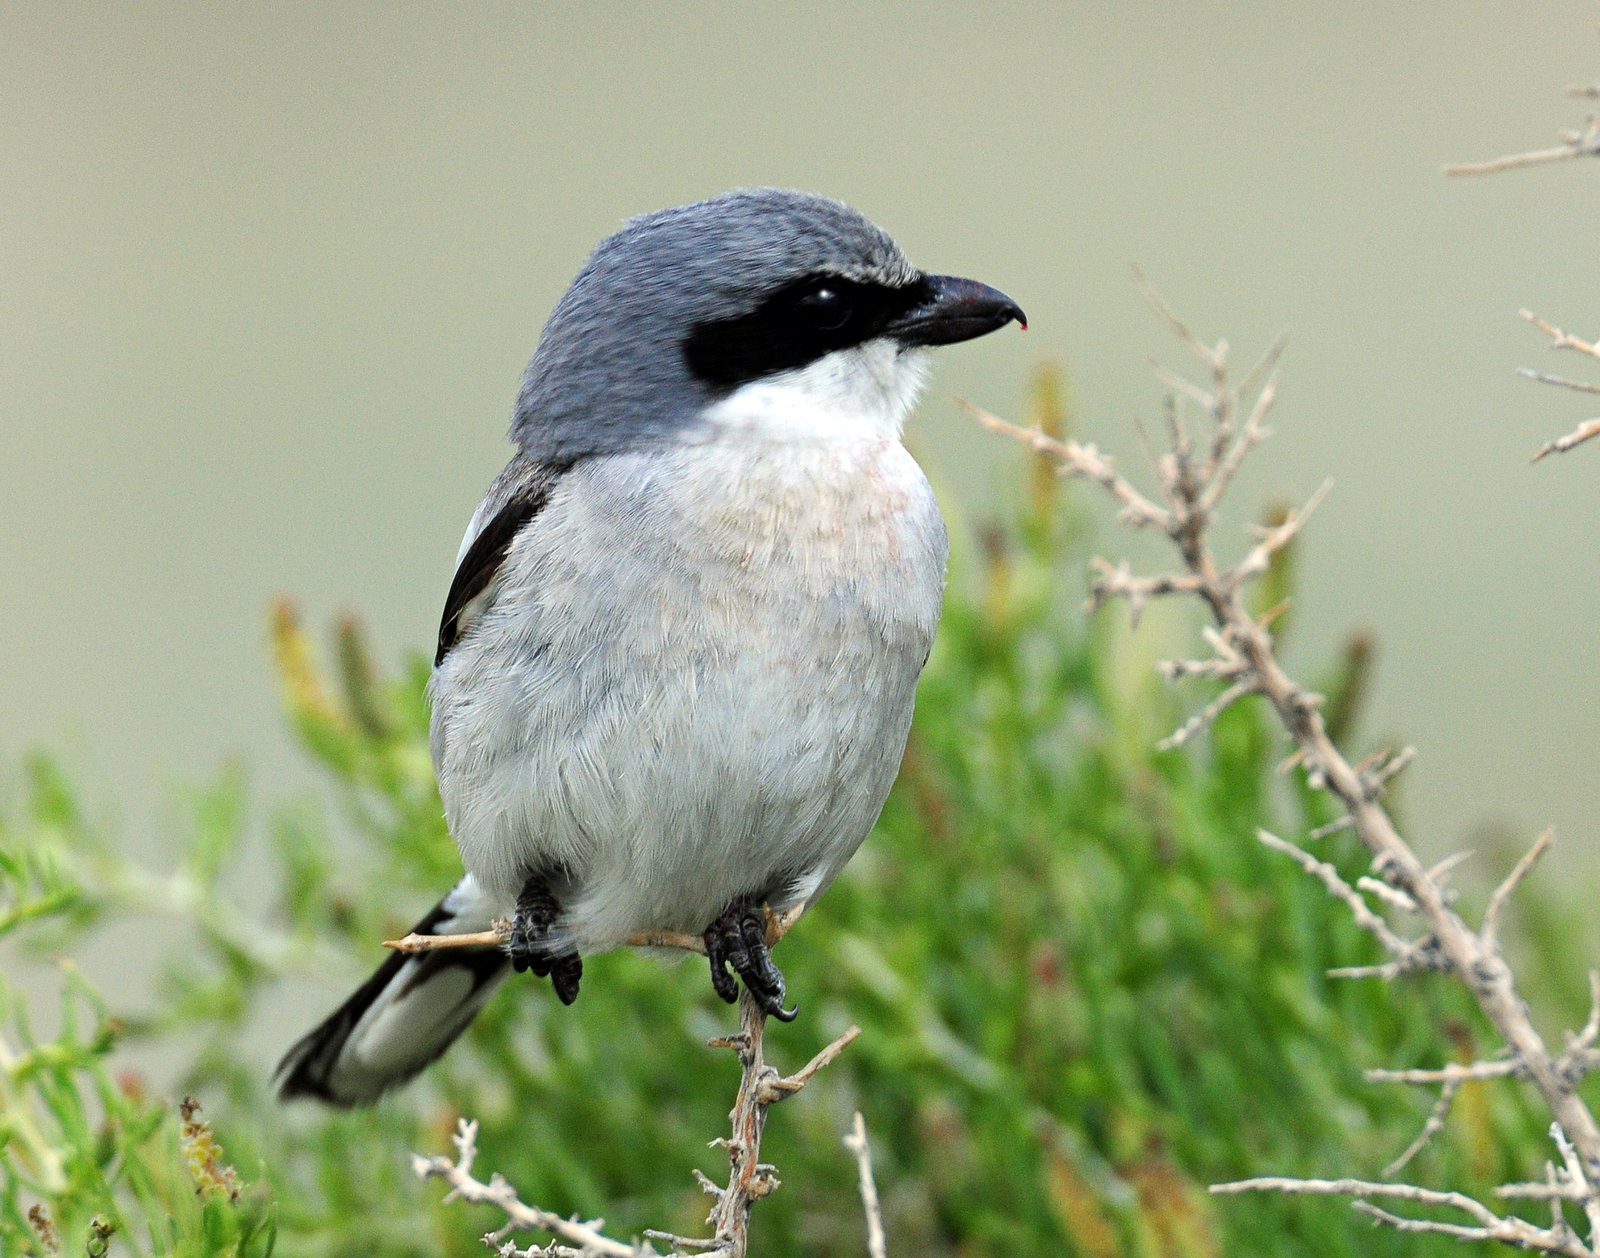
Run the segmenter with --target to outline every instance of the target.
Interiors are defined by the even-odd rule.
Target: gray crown
[[[684,339],[698,325],[739,318],[755,310],[772,293],[809,276],[823,274],[899,288],[920,276],[888,234],[843,202],[794,190],[762,188],[732,191],[701,202],[636,217],[599,244],[550,315],[522,385],[511,430],[512,439],[529,459],[559,463],[645,444],[687,426],[714,394],[690,372],[683,354]]]

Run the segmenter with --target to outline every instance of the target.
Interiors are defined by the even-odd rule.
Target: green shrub
[[[1157,654],[1185,654],[1191,626],[1155,615],[1133,636],[1115,609],[1082,618],[1083,521],[1074,499],[1035,468],[1021,518],[960,553],[903,772],[876,832],[834,888],[778,949],[802,1017],[768,1032],[769,1055],[792,1068],[853,1021],[865,1035],[803,1094],[774,1113],[764,1151],[785,1183],[755,1214],[754,1249],[765,1257],[863,1253],[853,1165],[839,1144],[854,1106],[867,1114],[894,1254],[1317,1255],[1456,1252],[1451,1242],[1378,1232],[1341,1202],[1207,1197],[1206,1183],[1258,1173],[1374,1175],[1418,1130],[1431,1098],[1363,1083],[1364,1066],[1431,1064],[1480,1054],[1480,1021],[1463,993],[1444,981],[1331,982],[1325,969],[1378,959],[1345,910],[1251,836],[1262,825],[1292,836],[1329,819],[1322,802],[1273,772],[1284,743],[1253,703],[1233,707],[1198,752],[1154,751],[1181,711],[1149,666]],[[287,606],[273,627],[288,716],[330,795],[277,807],[258,828],[239,773],[227,770],[188,798],[176,867],[159,877],[120,860],[48,757],[34,757],[0,819],[0,929],[21,938],[22,951],[93,946],[96,925],[179,907],[192,936],[166,963],[155,1003],[115,1013],[63,962],[60,1035],[37,1043],[12,989],[0,1066],[0,1249],[44,1253],[29,1207],[40,1205],[72,1254],[93,1246],[97,1216],[129,1252],[321,1255],[474,1255],[498,1220],[411,1178],[408,1150],[443,1151],[457,1114],[481,1119],[480,1161],[546,1209],[605,1216],[612,1235],[697,1230],[707,1208],[689,1169],[724,1170],[707,1141],[724,1130],[738,1067],[703,1041],[732,1026],[698,962],[672,966],[632,954],[593,959],[577,1006],[562,1009],[538,981],[510,980],[461,1044],[416,1084],[365,1112],[279,1108],[266,1083],[273,1057],[382,958],[376,941],[402,933],[459,873],[427,761],[424,656],[380,674],[353,622],[340,625],[331,677]],[[1543,1164],[1546,1122],[1514,1085],[1467,1085],[1446,1131],[1417,1162],[1423,1181],[1475,1191]],[[195,1180],[178,1111],[111,1066],[127,1038],[182,1058],[172,1093],[200,1096],[245,1187],[237,1199]],[[1368,656],[1356,647],[1329,669],[1330,704],[1350,730]],[[1531,939],[1541,973],[1580,975],[1572,934],[1545,928]],[[1345,835],[1318,849],[1355,877],[1362,857]],[[235,894],[242,864],[251,871],[248,901]]]

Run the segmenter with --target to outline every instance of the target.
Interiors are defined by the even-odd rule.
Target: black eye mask
[[[685,360],[695,377],[719,391],[730,391],[747,382],[806,365],[828,353],[858,345],[883,334],[896,321],[928,301],[932,292],[925,278],[900,287],[850,280],[834,275],[817,275],[778,290],[747,315],[696,324],[682,343]]]

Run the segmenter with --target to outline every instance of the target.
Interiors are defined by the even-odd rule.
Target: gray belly
[[[640,928],[700,931],[735,898],[764,895],[778,905],[808,898],[829,883],[871,829],[894,777],[909,727],[915,684],[936,628],[945,559],[945,533],[925,481],[897,441],[865,441],[772,457],[772,450],[693,446],[648,460],[622,455],[575,469],[512,549],[487,607],[435,674],[432,743],[450,826],[467,866],[508,909],[530,871],[560,867],[570,877],[563,896],[571,939],[583,951],[604,950]]]

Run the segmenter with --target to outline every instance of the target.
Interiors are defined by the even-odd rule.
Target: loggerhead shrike
[[[280,1095],[349,1105],[369,1102],[434,1061],[467,1026],[510,967],[549,976],[563,1004],[577,998],[583,955],[614,949],[636,931],[665,930],[703,936],[716,994],[734,1002],[738,976],[766,1012],[787,1020],[784,980],[767,951],[763,912],[814,902],[855,852],[877,819],[904,752],[915,690],[940,617],[947,535],[928,482],[899,439],[932,346],[969,340],[1026,318],[1010,297],[980,283],[918,271],[887,234],[846,204],[814,195],[771,188],[739,191],[634,219],[598,246],[551,314],[523,382],[510,433],[516,451],[469,523],[443,613],[432,677],[430,744],[448,824],[468,872],[415,929],[432,934],[479,932],[506,915],[513,927],[506,947],[392,955],[351,998],[287,1052],[276,1073]]]

